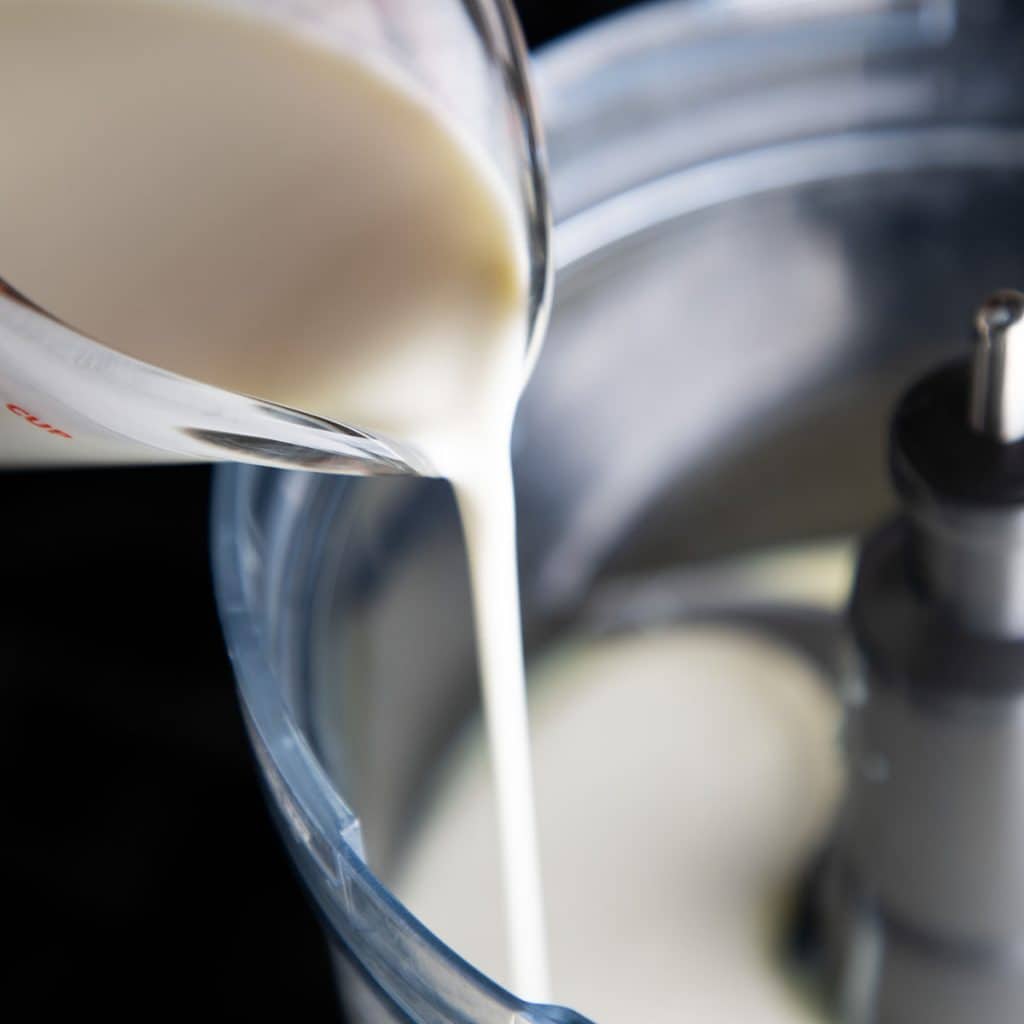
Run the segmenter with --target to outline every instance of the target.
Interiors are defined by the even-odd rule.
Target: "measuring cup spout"
[[[110,349],[67,326],[0,278],[0,466],[17,467],[228,461],[356,475],[403,474],[435,475],[426,458],[411,446],[281,405],[232,392],[183,377]]]

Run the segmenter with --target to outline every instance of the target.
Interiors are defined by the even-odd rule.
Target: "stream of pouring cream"
[[[512,202],[483,158],[417,96],[359,61],[266,21],[185,0],[0,0],[0,224],[0,271],[14,287],[60,318],[117,350],[195,379],[302,409],[415,444],[453,485],[465,527],[474,599],[482,684],[498,799],[512,988],[523,997],[545,1000],[549,991],[521,646],[509,434],[525,371],[527,258]]]

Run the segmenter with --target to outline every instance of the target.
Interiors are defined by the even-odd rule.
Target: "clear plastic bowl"
[[[871,1],[733,3],[655,3],[608,20],[543,51],[535,61],[549,141],[556,216],[557,295],[549,338],[520,410],[515,442],[526,638],[531,651],[603,606],[621,579],[715,564],[717,560],[812,538],[850,534],[879,519],[889,503],[882,442],[890,399],[913,372],[964,344],[970,311],[990,288],[1024,282],[1024,205],[1019,200],[1024,157],[1024,30],[1011,5]],[[570,1010],[524,1004],[445,947],[396,900],[386,886],[446,740],[475,708],[475,673],[463,549],[449,489],[440,481],[331,478],[235,466],[218,470],[213,515],[213,554],[219,602],[250,734],[285,842],[322,915],[352,1019],[422,1024],[581,1020]],[[635,614],[661,614],[649,600]]]

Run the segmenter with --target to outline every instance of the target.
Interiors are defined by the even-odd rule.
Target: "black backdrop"
[[[3,611],[0,621],[0,748],[2,927],[10,951],[0,957],[0,1016],[12,1021],[66,1020],[77,1014],[135,1021],[175,1014],[185,1019],[338,1021],[334,991],[319,930],[269,823],[245,742],[212,597],[207,552],[208,469],[179,468],[0,475]],[[519,0],[527,40],[535,46],[602,14],[629,5],[622,0]]]

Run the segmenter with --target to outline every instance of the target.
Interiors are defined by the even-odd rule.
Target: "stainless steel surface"
[[[832,956],[848,1024],[1003,1024],[1020,1018],[1024,997],[1024,644],[972,632],[922,596],[908,570],[909,524],[900,520],[878,532],[864,548],[851,612],[861,667],[848,682],[844,749],[848,765],[848,790],[832,870]],[[857,976],[856,965],[870,946],[875,963],[867,978]]]
[[[913,542],[915,560],[926,582],[929,599],[949,617],[952,628],[1010,638],[1024,638],[1024,508],[978,508],[936,503],[930,503],[910,510],[915,527]]]
[[[997,442],[1010,443],[1024,439],[1024,294],[1009,289],[993,293],[979,308],[976,318],[976,339],[973,353],[969,415],[972,428]]]
[[[845,739],[849,787],[832,868],[832,956],[845,1019],[853,1024],[1003,1024],[1024,1014],[1024,505],[1010,448],[1024,430],[1024,295],[1003,290],[991,296],[976,314],[976,341],[969,365],[929,374],[901,400],[890,437],[890,459],[905,508],[897,519],[870,537],[862,551],[850,615],[862,665],[847,688]],[[853,969],[867,949],[875,963],[866,976]]]

